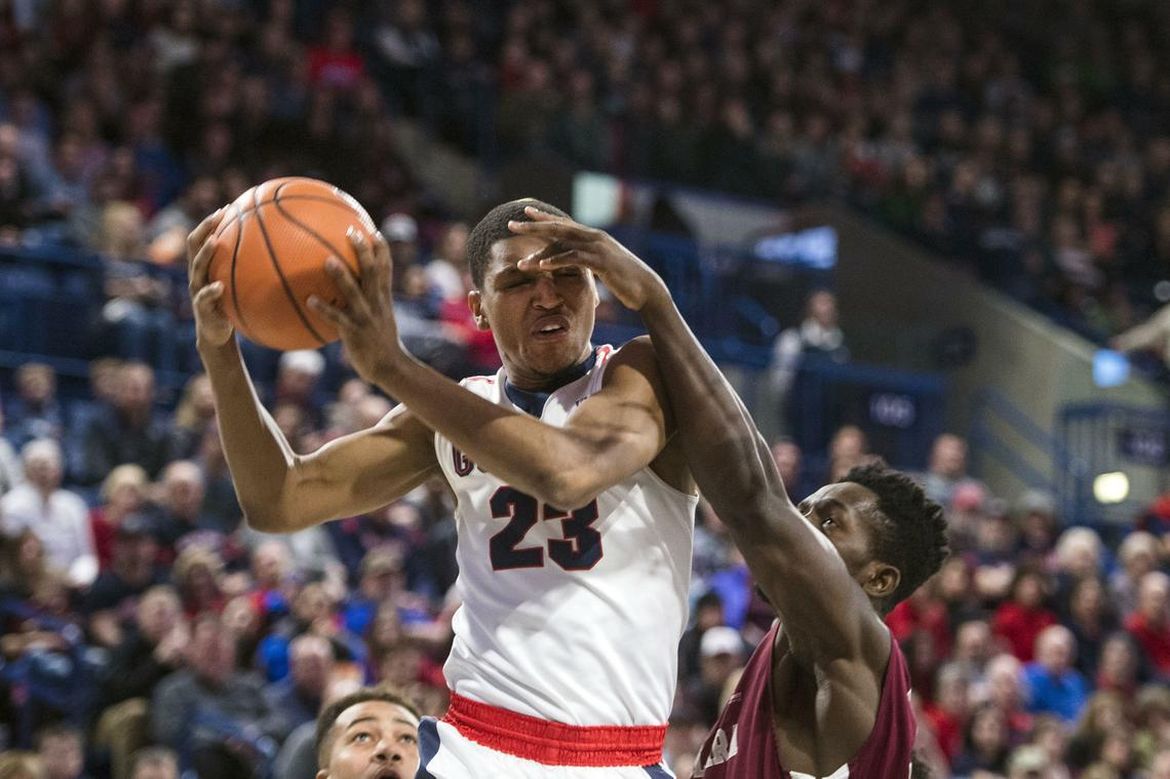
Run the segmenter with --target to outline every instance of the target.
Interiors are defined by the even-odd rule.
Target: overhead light
[[[1096,500],[1102,504],[1115,504],[1122,503],[1128,497],[1130,486],[1128,476],[1123,472],[1118,471],[1099,474],[1095,479],[1093,485],[1093,493]]]

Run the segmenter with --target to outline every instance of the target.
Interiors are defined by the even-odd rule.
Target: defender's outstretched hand
[[[203,346],[220,347],[232,337],[233,327],[226,315],[223,302],[224,286],[222,282],[208,283],[208,268],[216,247],[216,240],[212,237],[222,221],[225,211],[221,208],[208,216],[190,233],[187,239],[189,290],[195,316],[197,345]]]
[[[530,206],[524,211],[534,222],[511,221],[508,229],[519,235],[533,235],[548,239],[551,243],[545,251],[520,261],[517,266],[520,270],[529,272],[548,271],[571,266],[587,268],[597,275],[609,290],[629,309],[639,312],[649,304],[669,301],[670,296],[665,284],[658,274],[606,232],[584,226],[571,219],[550,214]]]
[[[359,271],[356,276],[339,258],[331,257],[326,261],[326,269],[345,298],[345,307],[333,306],[315,295],[308,298],[308,305],[331,322],[337,329],[354,368],[364,381],[375,383],[386,370],[392,368],[405,353],[399,341],[391,291],[392,263],[388,245],[381,233],[375,233],[372,243],[360,232],[351,228],[348,237],[357,254]]]

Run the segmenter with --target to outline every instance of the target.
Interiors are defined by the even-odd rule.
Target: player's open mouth
[[[374,774],[374,779],[404,779],[396,768],[388,767],[384,767]]]
[[[538,338],[553,338],[558,337],[568,332],[569,328],[567,319],[559,316],[541,318],[532,329],[531,334]]]

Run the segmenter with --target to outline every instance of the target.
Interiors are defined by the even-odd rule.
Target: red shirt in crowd
[[[1134,638],[1155,667],[1161,674],[1170,673],[1170,623],[1159,627],[1151,626],[1144,615],[1135,613],[1126,620],[1126,629]]]
[[[1044,629],[1059,622],[1054,613],[1044,608],[1026,608],[1013,601],[1008,601],[1000,606],[995,612],[992,623],[992,629],[995,635],[1002,637],[1009,643],[1012,654],[1023,663],[1031,662],[1034,658],[1034,650],[1036,639]]]

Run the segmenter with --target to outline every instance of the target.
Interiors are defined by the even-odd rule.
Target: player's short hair
[[[316,724],[314,745],[319,769],[325,769],[328,765],[332,743],[331,732],[338,718],[348,709],[358,704],[370,701],[378,701],[399,706],[412,714],[416,719],[420,718],[420,713],[415,704],[404,695],[384,686],[362,688],[333,702],[320,712]]]
[[[477,289],[482,288],[487,268],[490,262],[491,248],[497,241],[515,236],[508,228],[508,221],[534,221],[524,213],[524,209],[530,206],[555,215],[565,217],[569,216],[565,211],[543,201],[531,198],[524,198],[507,202],[497,206],[490,211],[477,223],[468,236],[466,251],[469,268],[474,285]]]
[[[880,607],[886,612],[913,592],[939,569],[949,553],[946,522],[942,506],[926,497],[921,487],[905,474],[889,467],[879,460],[854,467],[840,480],[865,486],[876,495],[879,520],[875,525],[873,556],[895,567],[901,574],[899,585]]]

